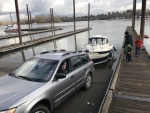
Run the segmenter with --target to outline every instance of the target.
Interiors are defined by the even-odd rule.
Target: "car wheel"
[[[90,73],[89,72],[85,80],[85,84],[84,89],[86,90],[90,89],[92,82],[92,77]]]
[[[33,107],[31,111],[29,112],[32,113],[50,113],[49,109],[45,106],[43,105],[39,105],[34,107]]]

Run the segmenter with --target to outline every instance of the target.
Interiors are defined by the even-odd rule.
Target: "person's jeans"
[[[132,57],[130,52],[130,54],[126,53],[126,62],[128,62],[132,61]]]
[[[136,50],[135,55],[140,56],[141,50],[141,49],[136,47]]]

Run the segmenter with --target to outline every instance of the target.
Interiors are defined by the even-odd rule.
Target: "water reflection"
[[[74,34],[74,39],[75,47],[75,51],[77,51],[77,43],[76,38],[76,34]]]
[[[88,36],[90,39],[90,30],[88,30]]]
[[[21,51],[23,62],[27,61],[26,60],[25,56],[24,51]]]
[[[55,49],[57,49],[57,45],[56,40],[54,34],[55,36],[55,31],[52,31],[53,40],[54,48]]]
[[[34,46],[33,48],[32,46],[33,56],[35,56]]]

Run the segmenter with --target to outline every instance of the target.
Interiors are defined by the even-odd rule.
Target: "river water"
[[[110,43],[114,45],[116,47],[117,51],[115,54],[115,58],[114,62],[116,62],[112,65],[116,65],[118,63],[116,63],[121,50],[124,36],[124,33],[127,27],[127,26],[131,26],[132,22],[133,21],[129,20],[125,19],[127,20],[102,20],[90,21],[90,27],[93,29],[88,32],[88,31],[77,34],[76,35],[77,49],[80,50],[83,48],[84,44],[86,44],[88,41],[88,37],[90,37],[94,35],[100,35],[98,34],[104,35],[109,37]],[[30,48],[26,49],[20,52],[19,52],[0,58],[0,62],[3,62],[3,65],[0,69],[4,67],[10,67],[10,71],[12,69],[11,64],[12,63],[14,67],[25,61],[25,60],[30,58],[35,55],[39,54],[44,51],[54,49],[54,45],[53,42],[49,42]],[[56,40],[57,48],[58,49],[65,49],[69,51],[75,50],[75,46],[74,35]],[[63,23],[56,23],[55,26],[57,26],[61,28],[63,28],[63,30],[56,31],[56,34],[63,33],[69,31],[74,31],[72,30],[74,29],[73,22],[65,22]],[[13,39],[1,40],[0,42],[0,46],[2,46],[16,43],[19,41],[18,38],[11,38]],[[81,22],[76,22],[76,29],[84,28],[88,26],[88,23],[85,21],[79,21]],[[52,35],[52,33],[50,32],[45,32],[47,33],[36,34],[34,35],[34,39],[45,37]],[[145,34],[150,35],[150,25],[150,20],[146,20],[145,33]],[[145,45],[148,51],[149,53],[150,51],[150,40],[148,39],[147,38],[144,42]],[[33,27],[41,27],[50,26],[50,24],[33,24]],[[139,32],[140,24],[140,20],[136,20],[136,30],[138,34]],[[5,26],[0,26],[0,35],[8,35],[3,32]],[[30,36],[26,36],[22,37],[23,42],[24,41],[30,40]],[[28,26],[27,25],[23,25],[20,27],[24,28],[28,28]],[[113,69],[116,66],[112,66]]]

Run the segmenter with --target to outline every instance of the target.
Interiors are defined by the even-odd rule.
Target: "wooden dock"
[[[149,92],[150,86],[150,63],[149,54],[144,50],[141,51],[141,56],[139,57],[134,56],[135,52],[135,48],[134,46],[132,53],[132,60],[131,64],[127,64],[123,59],[123,52],[122,52],[120,61],[119,70],[116,74],[117,78],[115,82],[113,81],[112,87],[108,90],[112,91],[112,92],[111,96],[107,96],[107,99],[105,99],[111,101],[109,102],[105,102],[105,105],[104,103],[106,109],[105,110],[103,106],[103,109],[101,113],[150,113],[150,90]],[[132,35],[134,41],[137,36],[136,32],[130,27],[127,27],[127,31]]]
[[[47,32],[57,31],[58,30],[63,30],[60,28],[57,28],[53,29],[48,29],[42,30],[38,31],[40,30],[35,31],[37,30],[32,31],[29,33],[23,33],[20,35],[25,36],[35,34]],[[12,34],[10,35],[0,36],[0,40],[12,38],[19,37],[19,35],[17,34]],[[43,27],[43,29],[44,29],[44,28]],[[22,30],[21,29],[21,31],[22,31]]]
[[[82,28],[84,29],[79,29],[75,31],[71,31],[63,33],[58,34],[51,36],[46,37],[38,39],[36,39],[29,41],[24,42],[21,44],[14,44],[6,46],[0,47],[0,56],[2,56],[9,53],[21,50],[22,49],[33,46],[39,44],[47,42],[52,40],[57,39],[71,35],[86,31],[91,30],[91,28]]]
[[[32,28],[29,30],[29,28],[23,29],[20,30],[22,31],[37,31],[48,30],[53,29],[51,30],[58,30],[62,28],[54,28],[52,29],[51,26],[47,26],[49,27],[40,27]]]

